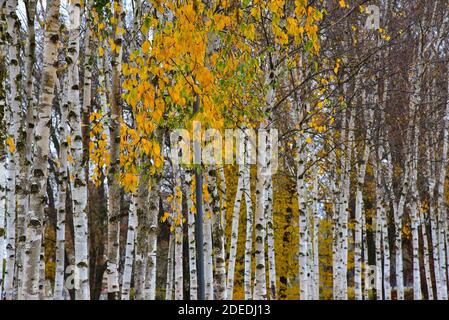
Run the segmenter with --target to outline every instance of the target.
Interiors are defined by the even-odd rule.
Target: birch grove
[[[95,0],[0,0],[0,300],[448,300],[449,279],[448,166],[449,138],[449,9],[446,1],[404,0],[304,1],[282,0],[251,1]]]

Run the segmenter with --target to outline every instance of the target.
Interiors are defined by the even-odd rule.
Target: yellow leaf
[[[147,40],[143,43],[142,48],[142,52],[146,54],[149,52],[150,48],[150,42]]]
[[[120,36],[124,33],[124,29],[120,27],[116,27],[116,33],[119,37]]]
[[[123,184],[125,192],[135,192],[137,188],[138,181],[138,177],[132,174],[128,173],[126,173],[123,178]]]
[[[14,152],[16,148],[15,147],[14,141],[12,137],[8,137],[6,140],[6,144],[8,145],[10,153],[13,153]]]
[[[169,213],[167,212],[165,212],[163,216],[161,218],[161,222],[165,222],[169,217]]]

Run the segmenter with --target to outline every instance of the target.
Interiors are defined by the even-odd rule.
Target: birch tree
[[[36,128],[34,132],[34,141],[37,141],[35,148],[35,155],[32,172],[30,200],[30,208],[29,219],[27,223],[26,236],[26,245],[24,271],[24,278],[25,295],[26,299],[31,299],[35,300],[39,298],[39,265],[42,235],[45,212],[46,187],[48,172],[47,164],[49,153],[49,145],[50,121],[52,106],[57,78],[56,73],[57,53],[57,49],[59,42],[59,1],[53,1],[47,6],[46,19],[46,29],[44,35],[44,43],[42,87],[42,93],[37,108],[37,119]]]

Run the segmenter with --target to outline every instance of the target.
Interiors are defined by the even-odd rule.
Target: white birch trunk
[[[136,207],[137,226],[136,229],[135,258],[134,285],[135,290],[134,295],[134,300],[143,300],[144,296],[146,269],[148,254],[148,238],[149,198],[148,188],[149,176],[142,169],[140,176]]]
[[[234,283],[235,267],[237,252],[237,245],[239,224],[241,203],[242,199],[243,187],[243,181],[245,178],[244,166],[239,164],[237,187],[234,205],[232,219],[231,231],[230,246],[228,266],[227,279],[227,299],[232,301],[234,288]]]
[[[355,300],[362,300],[362,232],[361,223],[363,211],[363,189],[365,181],[366,169],[370,156],[371,136],[371,129],[374,115],[374,111],[371,107],[370,110],[364,112],[365,116],[366,130],[365,143],[361,161],[357,168],[357,181],[355,205],[355,231],[354,254],[354,284]],[[368,95],[369,101],[372,95]],[[367,95],[363,94],[363,98]]]
[[[313,249],[313,283],[314,281],[313,288],[314,288],[312,298],[314,300],[320,300],[320,273],[319,250],[319,228],[320,220],[319,216],[318,187],[319,187],[318,182],[318,173],[315,169],[315,176],[313,188]]]
[[[375,275],[375,280],[376,300],[383,300],[382,291],[382,226],[381,222],[382,206],[381,183],[380,174],[376,163],[375,167],[376,187],[376,207],[375,230],[375,260],[376,264]]]
[[[44,227],[42,233],[42,238],[40,251],[39,270],[39,295],[38,293],[39,300],[43,300],[46,298],[45,291],[45,224],[44,222]]]
[[[175,234],[171,232],[170,231],[169,240],[168,256],[167,261],[167,268],[166,287],[166,291],[165,300],[172,300],[173,298],[173,292],[174,284],[173,286],[174,276],[174,254],[175,238]]]
[[[19,59],[20,50],[19,43],[19,21],[16,13],[17,7],[17,0],[8,0],[6,4],[7,28],[7,33],[10,43],[8,44],[10,97],[9,108],[5,114],[8,138],[12,139],[12,143],[17,146],[20,121],[21,105],[20,79],[21,79]],[[13,299],[16,256],[16,180],[18,160],[18,152],[8,147],[7,163],[6,206],[6,262],[4,280],[4,289],[5,299],[9,300]]]
[[[428,295],[428,300],[434,300],[433,287],[431,275],[430,262],[430,251],[427,230],[427,214],[423,213],[425,214],[419,216],[420,219],[418,223],[419,223],[421,227],[421,231],[423,242],[424,267],[425,273],[426,283]],[[419,204],[418,208],[422,207]]]
[[[212,239],[214,258],[214,300],[226,300],[226,264],[225,259],[224,236],[224,231],[221,218],[220,201],[218,196],[217,183],[217,169],[215,164],[208,167],[208,185],[209,193],[211,196],[212,224]]]
[[[0,268],[0,298],[3,297],[3,276],[4,268],[3,259],[5,252],[5,213],[6,209],[5,204],[5,193],[6,179],[5,174],[6,170],[4,164],[4,156],[2,155],[0,159],[0,173],[1,171],[0,178],[0,255],[1,259]]]
[[[368,246],[366,226],[366,216],[362,214],[362,237],[363,245],[364,251],[363,249],[364,271],[364,285],[363,296],[364,300],[369,300],[370,298],[370,289],[372,288],[372,284],[370,282],[370,271],[368,263],[368,249],[367,251]]]
[[[246,227],[245,242],[244,265],[244,294],[245,300],[251,300],[253,295],[252,292],[252,265],[253,243],[253,223],[254,219],[253,212],[253,208],[251,196],[251,181],[250,164],[248,164],[249,154],[247,151],[245,166],[244,164],[243,192],[243,195],[245,200],[246,208]]]
[[[149,208],[148,237],[148,256],[147,256],[144,296],[144,300],[155,300],[156,296],[156,288],[157,254],[157,231],[158,227],[159,201],[159,196],[160,182],[161,181],[157,180],[150,191],[149,200]]]
[[[301,300],[309,300],[309,291],[310,283],[307,275],[309,273],[307,260],[308,248],[308,242],[306,238],[308,232],[306,214],[307,207],[306,202],[305,168],[306,158],[306,154],[304,151],[305,146],[302,138],[299,133],[296,139],[297,147],[296,162],[298,166],[297,169],[296,180],[298,200],[299,216],[299,269],[300,291],[300,296]]]
[[[3,280],[4,271],[3,258],[5,255],[5,236],[6,234],[5,225],[6,205],[5,207],[6,199],[6,195],[5,191],[6,187],[6,153],[4,149],[0,154],[0,256],[3,263],[0,263],[0,299],[4,298],[3,297]],[[3,74],[0,78],[0,110],[7,110],[6,85],[6,80],[7,76]],[[6,57],[6,53],[3,45],[0,45],[0,72],[6,71],[6,63],[4,62]],[[0,31],[4,33],[5,9],[4,1],[0,6]]]
[[[136,226],[137,226],[137,198],[138,198],[137,194],[131,194],[131,201],[129,210],[128,223],[127,236],[125,252],[125,260],[123,273],[121,293],[121,300],[129,300],[130,298],[131,281],[132,275],[134,258]]]
[[[443,141],[442,151],[437,190],[438,223],[437,221],[438,229],[438,241],[440,269],[440,276],[442,296],[447,299],[447,285],[448,281],[447,268],[447,253],[445,249],[447,233],[447,213],[445,197],[445,185],[447,170],[447,157],[449,146],[449,102],[448,100],[446,107],[444,120]],[[448,81],[448,89],[449,87],[449,79]]]
[[[381,226],[382,230],[383,257],[383,270],[384,300],[391,300],[391,285],[390,281],[391,281],[390,258],[390,249],[389,242],[388,229],[387,212],[385,206],[381,206],[381,218],[382,222]]]
[[[26,219],[29,208],[29,197],[30,187],[29,178],[31,174],[32,158],[32,144],[34,124],[35,98],[34,83],[34,66],[36,61],[35,52],[36,41],[34,23],[35,23],[36,1],[27,1],[25,4],[27,15],[27,37],[25,57],[26,75],[26,115],[22,122],[21,135],[22,142],[19,147],[20,159],[20,171],[19,184],[17,192],[18,197],[17,202],[17,219],[16,280],[16,298],[23,299],[23,263],[26,240]]]
[[[83,153],[83,142],[81,129],[82,121],[82,107],[80,101],[80,92],[79,69],[78,65],[80,48],[80,4],[79,0],[71,0],[69,7],[69,18],[70,22],[69,29],[68,68],[68,72],[70,87],[68,96],[69,108],[69,122],[71,134],[70,152],[73,157],[74,163],[70,169],[72,175],[71,184],[73,207],[73,219],[75,234],[74,244],[75,248],[75,264],[76,274],[78,277],[76,287],[76,300],[90,300],[90,294],[89,282],[88,239],[87,198],[87,187],[85,171],[84,172],[85,163]]]
[[[47,5],[46,17],[47,21],[46,29],[44,35],[44,41],[42,90],[41,99],[38,105],[37,112],[37,123],[34,136],[36,142],[35,149],[35,157],[31,181],[30,210],[26,234],[26,247],[24,276],[24,284],[25,298],[36,300],[39,298],[39,266],[41,245],[45,211],[46,186],[48,173],[47,163],[49,154],[49,143],[51,110],[56,80],[56,71],[57,51],[59,40],[59,8],[60,2],[56,0]]]
[[[341,253],[340,258],[341,267],[340,280],[341,284],[340,293],[340,297],[343,301],[348,299],[348,284],[347,275],[348,253],[348,231],[349,209],[350,185],[351,161],[354,137],[355,108],[351,108],[349,122],[347,129],[347,147],[344,147],[343,157],[344,157],[343,165],[342,198],[340,210],[341,226],[341,234],[342,234],[340,247]]]
[[[58,183],[57,214],[56,237],[56,264],[54,288],[54,300],[63,300],[65,265],[65,247],[66,203],[67,196],[68,170],[67,164],[68,150],[67,136],[68,104],[67,89],[69,85],[67,76],[64,76],[63,85],[59,92],[62,96],[61,103],[61,118],[58,129],[60,140],[59,161],[60,165],[58,173]]]
[[[256,190],[256,202],[255,225],[255,272],[253,298],[255,300],[264,300],[267,298],[266,281],[265,250],[265,225],[266,225],[264,217],[265,201],[266,179],[266,138],[262,136],[262,139],[258,139],[257,169]],[[263,123],[260,128],[261,132],[265,129]]]
[[[119,300],[119,285],[120,231],[120,187],[118,179],[120,171],[120,141],[121,95],[121,81],[120,81],[122,61],[122,34],[115,32],[113,40],[117,50],[113,51],[111,60],[112,68],[112,72],[111,95],[110,100],[111,110],[109,122],[110,128],[110,163],[107,180],[108,180],[108,234],[107,257],[108,292],[109,300]],[[117,22],[116,30],[122,27],[122,16],[124,13],[121,0],[115,0],[114,13],[114,17]]]
[[[192,198],[194,192],[192,180],[192,170],[188,169],[185,172],[185,187],[184,191],[186,198],[187,208],[188,240],[189,262],[189,275],[190,279],[189,284],[190,300],[197,300],[198,292],[197,264],[196,253],[195,226],[195,215],[196,209]]]
[[[173,173],[175,177],[174,195],[173,202],[173,209],[175,233],[174,235],[175,239],[174,258],[174,277],[175,300],[183,300],[183,225],[182,204],[182,200],[181,179],[179,166],[175,163],[173,166]]]
[[[273,207],[273,178],[272,174],[273,168],[273,163],[274,157],[272,153],[274,150],[274,143],[278,142],[273,140],[275,136],[271,131],[267,143],[267,183],[265,209],[265,213],[267,236],[267,246],[268,268],[268,278],[269,282],[268,284],[269,296],[270,300],[276,300],[276,283],[277,279],[276,270],[275,251],[274,234]],[[309,272],[309,276],[311,277],[311,272]],[[309,250],[312,250],[311,245]]]
[[[205,300],[214,300],[214,288],[213,265],[213,258],[212,235],[212,226],[211,224],[212,214],[211,202],[209,198],[208,202],[205,198],[205,206],[204,204],[205,213],[203,225],[203,233],[204,237],[203,241],[204,261],[205,285]],[[207,188],[210,181],[204,178],[205,185],[207,182]]]

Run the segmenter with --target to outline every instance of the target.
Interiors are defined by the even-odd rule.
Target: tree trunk
[[[73,0],[69,6],[69,16],[70,22],[68,56],[68,73],[70,86],[68,95],[69,109],[69,123],[71,131],[70,148],[70,153],[73,158],[73,164],[70,171],[73,176],[71,180],[72,185],[73,219],[75,234],[75,267],[77,276],[76,295],[76,300],[89,300],[90,296],[88,263],[88,236],[87,201],[88,193],[85,173],[84,169],[86,164],[83,154],[83,143],[81,127],[82,121],[82,107],[80,101],[80,92],[79,70],[78,66],[80,47],[80,4],[79,0]]]
[[[175,234],[171,232],[170,231],[169,240],[169,244],[167,262],[167,268],[166,287],[166,291],[165,300],[172,300],[173,296],[173,292],[174,268],[174,254],[175,238]]]
[[[58,188],[57,214],[56,233],[56,269],[54,287],[54,300],[63,300],[65,265],[65,243],[66,209],[67,199],[68,167],[67,161],[68,155],[67,131],[68,127],[67,123],[68,119],[68,101],[67,90],[69,85],[67,76],[63,76],[63,85],[59,93],[62,97],[61,102],[61,118],[58,129],[60,140],[59,161],[60,165],[57,176]]]
[[[107,256],[108,294],[109,300],[119,300],[119,255],[120,247],[119,243],[120,239],[120,186],[119,182],[120,172],[120,134],[121,112],[121,81],[120,81],[122,61],[122,36],[121,32],[114,32],[114,40],[115,50],[112,50],[112,86],[110,103],[111,109],[109,122],[110,128],[110,164],[108,172],[108,188],[109,192],[108,199],[108,239]],[[122,28],[122,16],[124,13],[121,0],[114,0],[114,17],[117,25],[112,28],[116,30]]]
[[[126,245],[125,254],[125,260],[123,273],[121,295],[121,300],[129,300],[130,298],[131,281],[132,275],[134,258],[135,238],[135,233],[137,222],[137,201],[138,196],[135,194],[131,194],[131,201],[129,211],[128,224]]]
[[[159,178],[156,175],[155,180],[156,180],[152,186],[149,197],[149,205],[148,238],[148,253],[147,257],[145,282],[144,297],[145,300],[155,300],[156,295],[156,291],[157,249],[157,238],[158,220],[160,200],[159,196],[160,182]]]
[[[26,68],[26,115],[22,121],[21,136],[21,141],[18,145],[20,156],[20,172],[18,189],[16,190],[18,195],[17,204],[17,234],[16,293],[16,298],[23,299],[23,263],[26,239],[26,219],[29,208],[29,195],[30,189],[29,178],[31,174],[32,158],[32,141],[33,137],[35,104],[33,80],[34,82],[34,65],[36,61],[35,52],[36,44],[34,22],[35,24],[36,1],[26,1],[25,4],[27,15],[27,31],[26,58],[25,62]]]
[[[17,168],[19,156],[15,149],[18,143],[21,107],[21,77],[19,59],[20,52],[19,41],[19,34],[20,22],[17,16],[17,0],[8,0],[6,3],[7,27],[6,35],[8,40],[9,72],[10,95],[9,108],[5,114],[5,118],[8,125],[7,133],[9,144],[7,160],[6,209],[6,262],[4,280],[4,289],[5,299],[9,300],[13,299],[14,287],[14,281],[16,258],[16,185],[20,181],[16,181]]]
[[[189,262],[189,272],[190,280],[189,284],[190,294],[190,300],[197,300],[198,292],[197,269],[196,249],[195,230],[195,215],[196,211],[193,200],[193,191],[194,193],[192,178],[192,173],[193,173],[191,169],[186,169],[185,174],[185,184],[184,193],[186,197],[187,208],[188,240]]]
[[[34,135],[34,142],[36,140],[34,165],[32,170],[30,202],[30,214],[26,232],[26,242],[24,278],[25,294],[25,298],[36,300],[39,298],[39,265],[42,236],[45,213],[46,186],[48,173],[47,164],[49,153],[50,120],[56,80],[56,73],[57,51],[59,40],[59,8],[60,2],[57,0],[48,3],[46,15],[47,20],[46,29],[44,35],[43,70],[41,99],[38,105],[37,112],[37,123]]]
[[[243,188],[244,172],[244,165],[239,165],[237,186],[235,199],[232,218],[231,227],[231,231],[230,248],[228,265],[227,280],[227,293],[226,295],[228,300],[232,300],[233,296],[234,286],[235,264],[236,264],[237,250],[238,232],[239,226],[240,212],[242,197]]]

